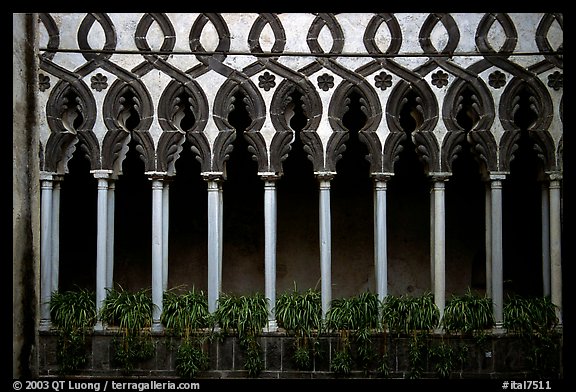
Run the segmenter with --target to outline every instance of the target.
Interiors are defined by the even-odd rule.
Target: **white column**
[[[503,320],[503,256],[502,233],[502,182],[506,176],[502,174],[490,174],[491,200],[491,247],[492,269],[492,291],[493,311],[496,328],[502,328]]]
[[[216,310],[221,286],[221,266],[221,251],[222,243],[221,239],[222,235],[221,221],[222,217],[221,210],[221,178],[210,176],[205,177],[207,181],[208,213],[208,300],[209,312],[213,313]]]
[[[433,217],[434,247],[433,259],[434,281],[433,290],[435,303],[440,312],[440,319],[442,318],[445,306],[445,240],[445,184],[448,174],[432,175],[433,182],[432,189],[434,208],[431,212],[431,217]]]
[[[108,181],[107,214],[107,239],[106,278],[106,288],[111,289],[113,288],[114,259],[114,238],[115,234],[114,230],[115,226],[115,220],[114,216],[115,212],[115,182],[113,178]]]
[[[274,309],[276,298],[276,251],[277,229],[277,211],[276,188],[276,181],[278,177],[273,173],[269,173],[261,176],[264,181],[264,215],[265,237],[265,295],[268,300],[268,322],[267,329],[270,333],[278,330]]]
[[[430,280],[431,292],[434,293],[435,291],[435,257],[434,259],[435,251],[435,246],[436,242],[435,237],[435,213],[434,215],[435,207],[435,192],[433,191],[433,187],[431,187],[430,192],[430,245]]]
[[[488,298],[492,298],[492,240],[491,235],[492,231],[491,218],[492,220],[491,203],[491,189],[490,182],[487,182],[485,192],[485,251],[486,275],[485,279],[486,283],[485,293]]]
[[[146,173],[151,175],[152,187],[152,300],[153,304],[152,325],[152,331],[162,331],[163,329],[160,319],[162,311],[163,289],[163,240],[163,219],[162,215],[163,209],[163,187],[162,174],[158,173]]]
[[[562,323],[562,267],[561,263],[562,259],[561,250],[561,199],[560,188],[562,179],[561,174],[550,174],[549,194],[550,214],[550,249],[551,271],[551,300],[553,304],[557,306],[557,316],[561,325]]]
[[[52,256],[52,206],[53,208],[52,195],[53,189],[52,174],[46,173],[40,173],[41,187],[41,278],[40,287],[40,323],[39,327],[42,331],[50,329],[51,323],[50,308],[49,303],[52,290],[51,286],[52,280],[52,274],[51,272],[52,264],[51,260]]]
[[[541,211],[542,243],[542,266],[543,288],[543,296],[550,296],[551,292],[550,285],[550,233],[550,217],[549,194],[549,188],[547,182],[542,182],[541,201]]]
[[[107,210],[108,202],[108,180],[112,171],[104,170],[96,170],[91,172],[97,180],[97,243],[96,266],[96,310],[99,312],[106,297],[106,293],[107,247],[108,238],[107,234],[108,214]],[[94,327],[95,330],[102,330],[104,327],[101,321],[98,321]]]
[[[325,317],[330,307],[332,297],[331,282],[331,217],[330,194],[330,182],[333,177],[334,173],[316,173],[320,183],[319,206],[319,224],[321,271],[321,287],[322,309],[322,316]]]
[[[57,291],[59,288],[59,251],[60,229],[60,195],[62,176],[58,175],[57,177],[55,174],[53,183],[52,200],[52,219],[51,236],[52,240],[51,251],[51,292]]]
[[[168,256],[169,226],[169,183],[167,179],[165,179],[162,194],[162,229],[162,274],[163,280],[162,285],[163,291],[167,291],[168,287]]]
[[[375,267],[375,274],[376,292],[379,300],[383,301],[388,294],[387,289],[388,284],[387,267],[387,203],[387,182],[392,174],[384,175],[379,174],[374,176],[374,245]]]

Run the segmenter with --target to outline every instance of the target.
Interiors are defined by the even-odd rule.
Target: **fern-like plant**
[[[208,301],[206,296],[203,291],[197,291],[194,289],[184,292],[179,292],[179,288],[174,288],[164,293],[163,304],[163,311],[160,319],[166,328],[167,332],[171,331],[176,336],[181,339],[176,355],[176,371],[181,377],[188,378],[194,378],[198,372],[208,368],[209,361],[209,357],[204,348],[204,342],[211,336],[198,331],[210,327],[212,318],[208,309]]]
[[[62,292],[54,291],[51,296],[49,305],[50,309],[52,324],[59,331],[57,346],[57,359],[59,366],[59,371],[63,374],[73,373],[85,365],[88,357],[87,340],[87,336],[91,331],[97,319],[95,299],[95,293],[90,290],[79,288],[76,290]]]
[[[285,329],[289,333],[294,335],[294,346],[295,350],[292,358],[297,368],[301,370],[311,370],[313,363],[313,359],[318,353],[319,340],[317,339],[323,328],[321,295],[319,291],[311,288],[303,292],[299,292],[294,282],[294,288],[280,295],[276,298],[275,311],[276,318],[279,326]]]
[[[107,295],[100,310],[100,319],[108,325],[119,327],[122,332],[122,336],[114,341],[114,348],[113,361],[119,364],[127,371],[132,370],[136,363],[144,361],[153,357],[155,349],[150,332],[153,305],[149,287],[132,292],[124,289],[119,284],[117,288],[107,288]]]
[[[224,293],[219,297],[217,308],[213,315],[215,323],[222,329],[223,333],[237,335],[240,345],[246,352],[246,360],[244,366],[250,377],[257,377],[263,368],[262,352],[260,344],[257,338],[268,322],[268,299],[261,293],[257,292],[250,295],[236,295]]]
[[[509,295],[504,303],[503,312],[503,325],[509,332],[517,334],[525,343],[528,353],[527,357],[530,362],[531,371],[535,376],[544,377],[557,376],[557,354],[561,347],[558,338],[559,334],[555,329],[559,322],[556,312],[557,308],[551,301],[550,297],[526,297],[518,295]]]

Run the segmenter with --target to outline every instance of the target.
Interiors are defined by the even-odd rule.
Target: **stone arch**
[[[187,134],[198,133],[202,134],[207,122],[208,114],[208,103],[205,95],[200,87],[193,81],[185,85],[172,80],[160,96],[158,108],[158,121],[163,131],[160,137],[157,148],[158,170],[162,172],[175,173],[175,163],[178,158]],[[205,149],[197,157],[211,156],[208,144],[196,143],[196,149]],[[196,140],[192,136],[189,140]]]
[[[270,113],[270,118],[276,131],[270,146],[270,167],[271,171],[281,174],[283,173],[282,163],[287,157],[291,149],[291,144],[295,139],[294,131],[290,125],[290,120],[294,115],[294,107],[297,103],[293,101],[292,96],[293,92],[298,92],[301,96],[303,101],[302,108],[307,118],[307,122],[302,131],[307,133],[316,135],[315,131],[318,127],[320,121],[322,109],[320,98],[313,86],[307,79],[302,79],[299,83],[288,80],[285,80],[279,84],[271,100]],[[318,144],[321,141],[317,138],[309,138],[310,142]],[[309,149],[311,151],[322,151],[321,143],[318,148]],[[314,163],[314,159],[309,155],[310,160]]]
[[[448,132],[444,139],[441,151],[442,155],[441,159],[442,171],[447,172],[452,171],[452,165],[462,147],[462,143],[467,142],[471,144],[475,159],[481,164],[481,170],[486,171],[496,164],[495,144],[489,144],[491,140],[488,135],[495,116],[494,104],[490,93],[485,85],[480,79],[476,78],[470,81],[459,78],[451,84],[446,95],[443,106],[443,119]],[[466,128],[461,124],[458,117],[462,115],[471,122]],[[481,145],[478,149],[477,144]]]
[[[431,172],[440,171],[439,146],[435,136],[434,137],[433,130],[438,120],[438,105],[433,93],[424,79],[415,79],[414,82],[401,81],[395,87],[388,100],[386,112],[388,125],[392,132],[405,132],[400,123],[400,113],[403,107],[407,104],[414,105],[411,114],[416,123],[416,129],[410,134],[415,145],[420,160],[424,165],[425,172]],[[393,150],[389,148],[384,151],[391,153],[390,161],[395,160],[400,151]],[[397,148],[399,144],[397,138],[390,140]]]
[[[366,158],[370,164],[370,170],[375,173],[380,171],[382,159],[381,153],[382,149],[380,140],[375,132],[382,118],[382,112],[379,99],[375,91],[363,77],[353,81],[344,81],[337,87],[332,96],[328,110],[328,119],[334,131],[328,142],[326,153],[327,155],[327,166],[330,171],[336,171],[336,164],[341,157],[343,152],[346,148],[345,143],[349,137],[349,131],[343,123],[344,114],[349,110],[350,96],[353,92],[359,95],[361,110],[365,114],[366,118],[364,125],[358,131],[359,138],[366,146],[368,150],[368,154]]]
[[[75,145],[80,137],[85,145],[84,148],[92,168],[98,168],[100,164],[99,155],[99,144],[92,130],[96,117],[96,108],[94,97],[80,80],[73,84],[61,79],[51,92],[46,106],[47,122],[52,131],[46,143],[46,148],[44,158],[44,169],[63,174],[67,172],[67,164],[75,149]]]
[[[214,104],[213,117],[219,132],[214,144],[212,167],[212,171],[216,171],[225,172],[225,163],[228,159],[229,155],[233,148],[232,144],[236,137],[235,129],[228,121],[228,116],[233,109],[236,102],[235,94],[240,93],[244,96],[243,102],[250,117],[251,122],[244,134],[249,144],[249,150],[258,164],[258,171],[268,171],[268,154],[266,144],[263,137],[259,132],[265,120],[266,112],[264,100],[262,98],[256,87],[248,78],[242,79],[238,76],[229,79],[224,83],[217,93]]]
[[[546,89],[538,78],[524,79],[516,77],[511,80],[502,95],[499,110],[500,119],[505,131],[500,142],[499,156],[500,170],[506,171],[510,170],[510,163],[514,158],[518,140],[521,131],[527,131],[537,150],[540,150],[538,154],[542,162],[544,170],[550,170],[555,161],[555,149],[553,140],[549,134],[548,129],[552,121],[553,111],[553,103]],[[524,125],[518,125],[515,116],[523,104],[533,115],[531,121]]]
[[[153,110],[152,101],[148,92],[141,82],[136,80],[132,83],[128,83],[118,80],[114,82],[104,100],[103,107],[104,122],[108,129],[103,141],[102,154],[103,168],[115,170],[118,174],[121,170],[121,164],[126,154],[130,140],[134,139],[136,149],[145,165],[145,171],[152,171],[156,169],[154,143],[148,131],[153,119]]]

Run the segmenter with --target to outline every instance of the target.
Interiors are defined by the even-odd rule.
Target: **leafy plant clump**
[[[268,299],[261,293],[258,292],[250,295],[243,295],[223,294],[219,297],[217,308],[213,315],[215,323],[222,329],[223,333],[236,333],[241,347],[246,353],[246,359],[244,365],[250,377],[255,377],[259,375],[264,366],[262,358],[262,350],[258,338],[261,332],[267,324],[268,320]]]
[[[124,289],[120,286],[116,289],[107,289],[107,295],[100,310],[100,317],[102,321],[110,325],[119,327],[122,332],[122,337],[114,339],[113,345],[114,349],[113,361],[128,371],[133,369],[135,365],[153,357],[155,350],[155,346],[151,336],[150,327],[152,323],[152,313],[153,305],[150,293],[150,289],[146,288],[133,292]]]
[[[275,308],[275,315],[279,326],[283,328],[289,333],[294,335],[294,352],[292,358],[297,368],[301,370],[310,370],[313,365],[313,358],[319,354],[318,348],[319,344],[318,337],[322,330],[323,325],[321,296],[319,291],[315,289],[309,289],[303,292],[299,292],[295,283],[293,290],[284,293],[277,297]]]
[[[209,364],[209,357],[204,348],[205,341],[210,339],[210,335],[203,333],[202,330],[211,326],[211,322],[212,318],[208,309],[208,303],[206,295],[201,291],[197,291],[193,289],[179,294],[175,288],[164,293],[163,304],[163,311],[161,317],[161,321],[165,326],[167,331],[172,331],[176,337],[180,338],[181,342],[178,347],[176,355],[176,371],[182,377],[191,379],[195,377],[199,371],[206,370]]]
[[[371,362],[376,356],[372,339],[372,331],[378,327],[379,323],[379,318],[380,302],[374,293],[366,292],[356,296],[345,298],[341,298],[333,300],[326,316],[328,330],[339,331],[339,345],[337,354],[332,363],[333,370],[337,373],[346,374],[350,373],[350,365],[354,364],[354,359],[363,370],[367,372]],[[355,350],[352,348],[354,343]]]
[[[530,363],[530,367],[533,374],[540,377],[555,377],[558,373],[558,366],[557,354],[560,350],[558,338],[559,333],[555,329],[559,321],[556,314],[557,308],[551,301],[550,297],[524,297],[517,295],[509,295],[506,300],[503,309],[503,325],[509,332],[517,334],[524,341],[527,352],[527,358]]]
[[[78,289],[76,290],[61,292],[56,291],[52,293],[49,303],[52,323],[58,330],[57,356],[57,360],[59,364],[59,371],[63,374],[67,374],[72,373],[83,367],[86,363],[88,358],[87,337],[94,325],[97,319],[95,296],[95,292],[85,289]]]

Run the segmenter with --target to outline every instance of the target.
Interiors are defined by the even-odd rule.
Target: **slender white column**
[[[542,182],[541,203],[541,216],[542,238],[542,266],[543,288],[543,296],[550,296],[551,292],[550,285],[550,268],[551,270],[550,261],[550,217],[549,194],[549,188],[547,182]]]
[[[274,309],[276,298],[276,251],[277,229],[277,213],[276,184],[277,176],[273,173],[271,174],[262,175],[264,182],[264,215],[265,237],[265,295],[268,300],[268,322],[267,329],[270,333],[278,330]]]
[[[502,182],[505,178],[505,175],[499,174],[490,174],[491,200],[491,245],[492,265],[492,291],[493,311],[496,328],[502,328],[503,320],[503,257],[502,234]]]
[[[163,298],[163,264],[162,260],[163,256],[163,230],[162,226],[163,222],[162,212],[163,190],[163,183],[161,174],[152,174],[150,178],[152,182],[152,303],[153,301],[152,328],[153,331],[160,331],[163,329],[160,320],[163,306],[162,302]]]
[[[550,248],[551,270],[551,300],[553,304],[557,306],[557,316],[561,325],[563,323],[562,314],[562,278],[561,232],[562,228],[561,219],[561,199],[560,188],[561,174],[550,174],[549,194],[550,214]]]
[[[433,190],[433,186],[430,189],[430,242],[430,278],[431,292],[434,293],[435,291],[435,260],[434,256],[436,251],[435,250],[436,241],[435,236],[435,213],[434,215],[435,207],[435,193]]]
[[[53,205],[52,196],[53,189],[52,174],[46,173],[41,173],[40,177],[41,183],[41,275],[40,306],[40,323],[39,327],[42,331],[50,329],[51,323],[50,308],[49,303],[52,290],[51,286],[52,280],[52,275],[51,271],[52,265],[51,259],[52,255],[51,245],[52,247],[52,209]]]
[[[51,292],[57,291],[59,288],[59,257],[60,223],[60,195],[62,176],[54,176],[52,198],[52,226],[51,231],[52,235],[51,256]]]
[[[220,270],[221,260],[221,249],[222,243],[221,238],[222,234],[221,221],[222,215],[220,211],[221,207],[221,196],[220,192],[221,188],[221,179],[210,176],[206,178],[207,182],[208,212],[208,300],[209,312],[213,313],[216,309],[221,285],[220,280],[221,274]]]
[[[319,200],[320,246],[321,270],[321,284],[322,314],[324,318],[330,307],[332,298],[331,281],[331,217],[330,194],[330,182],[333,177],[333,173],[317,173],[320,184]]]
[[[107,210],[107,239],[106,278],[106,288],[110,289],[113,288],[114,259],[114,238],[115,234],[114,230],[115,226],[115,220],[114,216],[115,212],[115,184],[114,179],[110,179],[108,183]]]
[[[431,217],[433,217],[434,245],[433,261],[434,267],[434,281],[433,290],[435,303],[440,312],[440,319],[442,318],[445,306],[445,226],[445,181],[447,181],[447,175],[434,175],[432,178],[433,182],[432,189],[434,204],[434,208],[431,212]]]
[[[222,265],[223,255],[223,193],[222,184],[220,181],[218,184],[218,189],[217,193],[218,197],[218,218],[217,222],[218,232],[218,245],[217,249],[218,251],[217,255],[218,263],[217,262],[218,269],[218,277],[217,288],[218,298],[222,290],[222,273],[223,269]]]
[[[492,230],[491,218],[492,220],[491,203],[491,187],[489,182],[486,183],[485,198],[485,251],[486,275],[485,279],[486,283],[485,293],[488,298],[492,298],[492,240],[491,236]]]
[[[168,256],[169,226],[169,184],[166,178],[164,185],[162,193],[162,220],[163,218],[162,227],[162,275],[163,279],[162,286],[164,292],[168,289]]]
[[[387,198],[387,185],[390,175],[376,175],[374,179],[374,244],[376,293],[380,302],[388,295],[387,288],[388,284],[387,265],[387,212],[386,208]]]
[[[107,233],[108,215],[107,211],[108,203],[108,181],[111,171],[105,170],[96,170],[92,172],[97,181],[97,243],[96,266],[96,310],[99,312],[106,297],[106,291],[107,247]],[[99,320],[94,327],[95,330],[102,330],[104,327]]]

